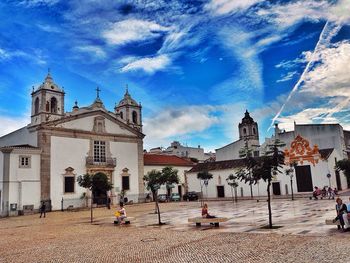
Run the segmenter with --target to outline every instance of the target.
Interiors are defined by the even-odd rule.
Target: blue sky
[[[199,144],[207,150],[218,148],[238,138],[237,126],[247,108],[259,125],[261,140],[272,134],[271,123],[279,122],[281,128],[291,130],[294,120],[298,123],[339,123],[350,130],[350,0],[291,1],[235,0],[160,1],[140,0],[136,1],[70,0],[5,0],[0,2],[0,113],[1,135],[27,124],[30,119],[30,93],[33,85],[38,86],[43,80],[49,67],[57,84],[64,87],[66,94],[66,110],[70,110],[76,99],[81,107],[92,103],[96,95],[95,89],[98,85],[102,90],[100,95],[106,107],[111,110],[124,94],[126,83],[133,98],[143,104],[144,144],[145,148],[169,145],[172,139],[195,146]]]

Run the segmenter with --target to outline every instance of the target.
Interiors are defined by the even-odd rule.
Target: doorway
[[[225,195],[224,186],[217,186],[217,194],[218,198],[222,198],[226,196]]]
[[[309,165],[304,165],[306,166],[296,166],[295,171],[296,173],[297,189],[298,192],[312,192],[313,190],[313,186],[311,174],[311,170]]]
[[[272,182],[272,185],[273,195],[281,195],[281,193],[280,182]]]
[[[339,171],[336,170],[335,172],[336,178],[337,189],[340,190],[342,190],[341,182],[340,175]]]

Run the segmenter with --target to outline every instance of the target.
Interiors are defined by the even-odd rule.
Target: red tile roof
[[[146,154],[148,153],[144,154],[144,165],[157,165],[176,166],[194,166],[195,164],[188,160],[174,155],[170,155],[150,154]]]

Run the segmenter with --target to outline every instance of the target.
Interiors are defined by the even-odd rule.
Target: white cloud
[[[83,46],[77,47],[74,49],[80,52],[87,53],[88,53],[97,58],[102,59],[106,57],[106,53],[101,47],[97,46],[87,45],[88,46]]]
[[[173,136],[180,136],[194,133],[201,132],[209,128],[213,125],[218,122],[218,118],[212,115],[213,112],[215,112],[215,108],[210,106],[187,106],[185,107],[181,107],[165,109],[159,112],[154,116],[144,119],[144,131],[147,136],[146,138],[153,138],[162,139],[169,138]]]
[[[37,24],[37,27],[44,31],[52,33],[58,33],[62,31],[58,28],[54,26],[46,24]]]
[[[162,32],[167,32],[170,28],[162,26],[154,22],[150,21],[141,20],[135,19],[129,19],[114,23],[109,29],[102,32],[102,36],[106,41],[108,43],[114,45],[122,45],[131,42],[144,40],[160,36]]]
[[[261,2],[261,0],[210,0],[212,1],[207,4],[206,4],[204,8],[212,12],[217,15],[223,15],[235,12],[249,8],[257,3]]]
[[[277,83],[282,82],[288,81],[292,79],[294,79],[292,78],[296,75],[298,75],[297,71],[294,71],[290,72],[286,73],[288,74],[283,75],[281,79],[279,79],[276,81]]]
[[[42,5],[52,6],[61,1],[59,0],[23,0],[19,2],[19,4],[28,7],[33,7],[37,6]]]
[[[165,68],[171,64],[171,60],[168,55],[158,55],[160,56],[151,57],[147,57],[134,60],[130,62],[126,65],[122,67],[121,72],[124,72],[142,70],[148,74],[152,74],[155,72],[160,70],[164,70]],[[130,59],[130,57],[127,58]]]

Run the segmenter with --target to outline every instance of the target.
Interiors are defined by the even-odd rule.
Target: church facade
[[[349,183],[343,173],[335,170],[335,163],[339,160],[349,158],[350,154],[350,131],[344,130],[342,126],[338,124],[318,124],[294,125],[294,130],[289,132],[281,131],[276,124],[275,133],[271,138],[266,138],[264,143],[259,146],[259,139],[254,132],[253,128],[257,131],[258,125],[250,116],[247,111],[239,126],[240,140],[216,150],[217,161],[213,162],[201,163],[191,169],[186,175],[189,191],[195,191],[200,192],[200,183],[197,177],[197,173],[203,171],[209,171],[214,177],[208,182],[208,186],[203,195],[212,198],[229,198],[233,193],[233,189],[231,189],[226,180],[230,174],[235,174],[244,164],[239,155],[239,150],[248,145],[249,149],[253,149],[253,155],[257,157],[264,155],[268,144],[270,144],[277,138],[285,144],[283,149],[285,156],[285,163],[282,172],[273,177],[271,191],[275,196],[286,195],[290,195],[293,187],[293,193],[305,194],[310,196],[315,186],[322,188],[328,186],[342,190],[350,188]],[[236,196],[246,198],[266,195],[266,190],[267,184],[262,181],[255,185],[250,186],[249,184],[237,180],[238,186],[236,189]],[[287,170],[291,170],[287,176]]]
[[[3,217],[13,212],[20,212],[26,209],[38,209],[41,201],[45,201],[52,210],[61,210],[62,200],[65,200],[64,204],[68,205],[70,200],[75,200],[75,205],[87,193],[86,189],[79,187],[76,180],[78,175],[91,174],[101,172],[107,175],[114,188],[107,194],[112,198],[112,202],[116,202],[116,197],[122,189],[126,191],[127,198],[136,202],[143,197],[144,190],[143,181],[143,142],[141,106],[132,98],[127,89],[124,96],[112,111],[107,110],[99,96],[99,91],[97,87],[97,97],[91,105],[84,107],[79,107],[77,101],[71,111],[65,111],[65,92],[53,80],[49,72],[44,81],[35,91],[33,87],[31,121],[27,126],[0,138],[0,213]]]

